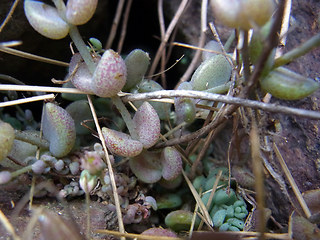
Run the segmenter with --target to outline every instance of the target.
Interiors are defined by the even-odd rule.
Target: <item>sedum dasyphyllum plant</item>
[[[133,94],[148,93],[164,90],[158,82],[145,78],[150,62],[150,57],[145,51],[138,49],[131,51],[125,58],[111,49],[104,50],[100,41],[91,37],[89,47],[84,43],[76,27],[89,21],[97,6],[97,0],[68,0],[66,6],[62,0],[54,0],[55,7],[33,0],[24,0],[25,13],[32,27],[43,36],[53,39],[61,39],[69,34],[78,51],[71,58],[67,75],[64,81],[55,81],[69,88],[74,87],[88,95],[88,101],[85,95],[76,95],[62,94],[63,98],[73,102],[65,109],[52,102],[45,103],[41,122],[43,138],[39,137],[40,131],[16,131],[7,123],[0,122],[0,160],[2,165],[9,164],[11,158],[16,160],[21,164],[12,172],[0,171],[0,183],[7,183],[22,173],[31,172],[38,175],[49,174],[79,178],[62,184],[59,189],[59,196],[65,198],[75,197],[85,193],[98,196],[99,200],[106,201],[109,211],[115,211],[116,207],[110,170],[107,166],[108,158],[116,170],[114,178],[125,225],[144,222],[151,214],[151,209],[169,211],[164,221],[166,226],[177,232],[189,230],[191,225],[200,226],[200,218],[193,218],[189,196],[190,192],[185,190],[181,174],[183,167],[189,176],[194,177],[193,186],[200,193],[202,203],[207,204],[217,177],[217,166],[203,160],[198,172],[182,162],[182,156],[196,165],[197,159],[191,159],[193,152],[201,156],[201,150],[188,149],[186,156],[182,155],[173,144],[160,142],[161,134],[170,127],[180,126],[178,131],[167,136],[176,136],[172,140],[183,139],[203,120],[210,121],[219,115],[212,111],[213,107],[220,111],[224,107],[208,99],[174,96],[174,111],[171,111],[171,103],[138,100],[133,102],[135,112],[129,111],[119,96],[124,92]],[[248,30],[253,29],[252,39],[247,45],[249,57],[242,53],[236,58],[230,53],[228,48],[215,41],[209,41],[204,47],[209,52],[203,52],[202,61],[196,69],[189,81],[185,81],[177,86],[177,90],[217,94],[225,94],[235,88],[241,93],[242,86],[246,86],[249,77],[257,67],[274,20],[272,16],[276,6],[275,1],[226,1],[212,0],[212,8],[218,20],[225,25],[234,28],[246,37]],[[253,204],[245,200],[245,194],[236,187],[232,188],[227,180],[230,176],[225,173],[207,209],[210,226],[219,231],[240,231],[244,229],[246,219]],[[284,67],[285,60],[276,57],[274,48],[263,67],[257,90],[271,94],[278,99],[295,100],[306,97],[318,89],[319,84]],[[93,124],[85,121],[92,118],[90,100],[99,116],[106,119],[101,131],[109,156],[105,152],[103,146],[91,139]],[[145,234],[155,231],[172,236],[176,235],[156,228]],[[179,148],[185,148],[184,142],[189,140],[181,140]],[[213,145],[205,143],[204,149]],[[40,157],[35,157],[38,148]],[[81,126],[84,121],[88,129]],[[155,191],[148,191],[155,186]],[[200,138],[199,135],[190,139]],[[22,157],[21,151],[26,152]],[[116,108],[119,114],[112,109]]]
[[[146,183],[154,183],[163,178],[168,181],[173,180],[180,175],[182,167],[182,160],[179,152],[172,147],[167,147],[162,151],[148,150],[156,144],[160,136],[161,125],[158,113],[150,103],[144,102],[140,104],[133,118],[117,95],[122,89],[129,91],[143,81],[150,61],[148,54],[140,49],[133,50],[123,61],[121,56],[111,49],[102,50],[101,43],[95,39],[90,39],[93,46],[93,50],[86,46],[80,36],[76,26],[86,23],[93,15],[98,1],[77,1],[69,0],[66,5],[61,1],[57,0],[54,7],[38,1],[26,0],[23,5],[27,19],[34,29],[44,36],[53,39],[60,39],[69,34],[80,53],[74,54],[70,62],[68,74],[66,79],[71,82],[72,86],[88,94],[98,96],[94,101],[97,106],[107,103],[98,99],[106,99],[110,101],[116,106],[122,117],[129,133],[105,127],[101,129],[107,148],[114,156],[130,158],[130,168],[139,180]],[[79,184],[71,182],[60,190],[59,197],[77,196],[85,192],[89,193],[98,187],[95,193],[103,199],[110,199],[110,209],[114,210],[112,194],[108,170],[106,168],[104,152],[101,145],[96,145],[89,151],[80,149],[76,142],[76,136],[88,133],[79,126],[80,122],[86,118],[92,118],[88,113],[90,109],[86,100],[79,100],[73,102],[65,109],[54,103],[45,103],[42,119],[43,138],[39,144],[34,144],[27,132],[24,140],[41,148],[40,159],[31,156],[21,160],[22,165],[27,165],[13,173],[5,171],[1,172],[1,183],[9,182],[13,178],[25,172],[32,171],[36,174],[44,174],[52,171],[61,174],[67,174],[78,175],[81,170]],[[136,177],[130,178],[121,173],[116,175],[115,181],[118,187],[120,203],[124,210],[123,220],[125,224],[138,223],[150,215],[150,208],[157,209],[154,197],[141,195],[137,196],[130,194],[136,186]],[[6,143],[2,144],[8,152],[3,152],[3,158],[7,156],[13,143],[13,136],[9,139],[3,139]],[[168,104],[165,113],[167,117],[169,113]],[[5,132],[11,130],[9,125],[5,128]],[[104,113],[111,110],[104,108]],[[110,154],[109,159],[115,159]]]

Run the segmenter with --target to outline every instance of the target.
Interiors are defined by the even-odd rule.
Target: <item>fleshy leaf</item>
[[[136,88],[132,89],[131,90],[132,93],[143,93],[157,91],[164,90],[162,86],[156,82],[152,80],[150,80],[144,79],[144,80],[140,82]],[[156,111],[158,115],[161,120],[167,120],[170,116],[170,112],[171,104],[167,103],[157,102],[150,102],[150,103]],[[136,107],[140,107],[143,103],[143,101],[135,101],[134,103]]]
[[[122,59],[120,55],[112,50],[108,50],[104,52],[104,53],[94,73],[93,80],[93,89],[95,94],[101,97],[112,97],[116,95],[123,87],[125,85],[126,81],[127,74],[126,67],[124,60]]]
[[[89,21],[92,17],[95,11],[97,6],[98,0],[68,0],[66,8],[66,18],[69,23],[76,25],[80,25],[84,24]]]
[[[82,59],[81,54],[77,53],[72,56],[69,67],[69,76],[71,77],[71,81],[72,83],[76,88],[89,94],[93,94],[94,93],[93,84],[93,77],[88,68],[86,64]],[[98,58],[94,58],[94,63],[98,64],[100,57]]]
[[[132,171],[136,176],[138,179],[146,183],[154,183],[160,180],[162,175],[162,174],[161,170],[162,168],[160,160],[160,154],[157,152],[150,152],[144,151],[143,153],[129,160],[129,164]]]
[[[176,97],[174,100],[175,111],[177,118],[177,123],[179,124],[183,122],[190,123],[191,123],[195,120],[196,114],[196,110],[194,100],[189,98]],[[178,86],[177,90],[192,90],[192,84],[189,82],[183,82]]]
[[[31,26],[38,32],[42,35],[48,38],[55,39],[61,39],[65,37],[69,32],[69,26],[59,15],[57,9],[51,6],[41,2],[37,1],[29,0],[24,1],[24,8],[25,14]]]
[[[120,156],[127,157],[132,157],[136,156],[142,152],[143,148],[143,147],[142,143],[136,140],[134,140],[127,134],[110,129],[104,127],[103,129],[102,127],[102,132],[106,142],[106,144],[108,148],[111,152]]]
[[[72,149],[75,143],[76,135],[75,126],[74,121],[68,112],[62,108],[52,103],[47,103],[45,106],[45,110],[43,116],[43,134],[44,138],[48,140],[50,144],[49,151],[56,157],[62,157],[68,154]]]
[[[11,125],[5,122],[2,122],[0,119],[0,161],[2,161],[8,154],[10,152],[13,145],[14,140],[15,136],[14,130]]]
[[[135,124],[137,132],[138,132],[140,142],[143,144],[144,148],[149,148],[154,145],[157,141],[160,135],[160,120],[155,109],[147,102],[144,102],[135,114],[133,120]]]
[[[165,180],[172,180],[176,178],[180,175],[182,168],[182,161],[180,153],[172,147],[167,147],[163,150],[161,158],[162,167],[162,175]]]
[[[169,213],[165,218],[165,224],[173,230],[177,232],[182,231],[187,231],[189,230],[193,220],[193,213],[189,211],[183,210],[177,210]],[[195,224],[194,228],[195,227],[196,229],[200,222],[200,218],[196,218]]]
[[[150,228],[141,233],[141,235],[147,235],[156,236],[169,237],[173,237],[177,238],[178,237],[177,234],[168,229],[164,229],[159,227],[153,227],[155,228]]]
[[[136,86],[143,78],[147,70],[150,63],[149,53],[143,51],[140,49],[136,49],[132,51],[131,51],[127,57],[125,59],[125,63],[127,67],[127,72],[128,76],[127,77],[127,81],[123,89],[123,91],[128,91],[132,88]]]
[[[204,61],[200,66],[199,66],[195,72],[192,77],[191,82],[193,86],[193,90],[197,90],[201,91],[213,88],[221,85],[224,84],[230,79],[232,68],[230,64],[227,60],[225,56],[221,55],[216,55]]]
[[[319,83],[309,78],[305,77],[283,67],[279,67],[268,74],[265,78],[261,80],[260,84],[262,89],[267,92],[280,99],[289,100],[298,100],[308,96],[319,88]]]
[[[82,122],[85,120],[92,119],[92,116],[89,105],[87,100],[79,100],[73,102],[66,107],[66,110],[71,116],[74,120],[77,134],[88,134],[91,132],[87,128],[81,125],[81,121]],[[89,122],[85,124],[89,126],[92,128],[94,127],[94,123],[93,122]]]

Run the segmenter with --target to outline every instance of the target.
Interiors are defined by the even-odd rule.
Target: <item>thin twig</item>
[[[237,97],[233,97],[217,94],[210,93],[202,91],[182,90],[161,90],[163,91],[158,91],[147,93],[140,93],[132,95],[127,95],[122,98],[124,102],[131,101],[143,100],[152,99],[169,98],[178,97],[186,97],[205,100],[216,101],[225,103],[232,104],[239,106],[249,107],[255,109],[259,109],[270,112],[282,113],[290,115],[294,115],[307,118],[314,119],[320,119],[320,113],[316,111],[295,108],[283,106],[280,106],[276,104],[270,104],[252,100],[239,98]],[[1,91],[1,85],[0,88]]]
[[[8,13],[5,19],[2,23],[0,27],[0,33],[1,33],[3,29],[9,21],[13,14],[19,2],[19,0],[15,0],[15,1],[12,5],[9,12]]]
[[[188,2],[188,0],[182,0],[172,20],[169,25],[165,35],[164,39],[162,39],[161,43],[158,49],[152,64],[148,75],[153,75],[154,73],[161,56],[162,52],[166,45],[168,41],[171,34],[175,27],[185,8]]]
[[[274,68],[287,64],[299,57],[302,56],[310,51],[315,48],[319,46],[320,46],[320,34],[317,34],[308,40],[292,50],[281,56],[276,59],[275,58]]]
[[[165,26],[163,10],[163,0],[158,0],[158,14],[160,30],[161,37],[161,41],[165,41]],[[161,74],[161,84],[164,89],[166,89],[166,81],[164,72],[166,63],[166,58],[167,52],[166,54],[166,49],[164,48],[161,55],[161,66],[160,70]]]
[[[20,240],[20,239],[16,233],[15,232],[14,228],[10,222],[0,209],[0,221],[9,234],[11,235],[14,240]]]
[[[14,100],[10,101],[2,102],[0,104],[0,108],[3,107],[13,106],[15,105],[27,103],[38,101],[46,100],[50,100],[55,98],[54,94],[48,94],[46,95],[36,96],[27,98]]]
[[[131,8],[133,0],[128,0],[126,6],[126,8],[124,14],[121,30],[120,38],[118,42],[117,52],[120,54],[122,50],[123,45],[126,35],[127,26],[129,18]]]
[[[7,47],[4,47],[0,45],[0,51],[3,52],[13,55],[33,60],[42,62],[56,65],[66,67],[70,66],[69,65],[68,63],[43,57],[28,53],[22,51]]]
[[[311,213],[300,191],[298,187],[285,162],[276,144],[274,142],[273,147],[273,148],[276,154],[278,160],[289,182],[298,200],[298,201],[302,208],[307,218],[311,217]]]
[[[10,91],[8,90],[17,91],[21,91],[40,92],[49,92],[64,93],[83,94],[87,94],[86,92],[79,90],[75,88],[70,88],[54,87],[40,86],[22,85],[3,84],[0,84],[0,90]]]
[[[109,37],[105,46],[105,49],[110,49],[111,47],[116,34],[120,19],[122,12],[123,7],[125,2],[125,0],[119,0],[115,16],[113,21],[111,30],[109,36]]]
[[[258,215],[258,229],[260,233],[259,238],[259,240],[264,240],[265,238],[264,234],[266,225],[265,214],[264,210],[265,204],[265,198],[264,175],[263,170],[262,160],[260,152],[260,142],[258,126],[257,126],[255,118],[253,111],[250,111],[252,120],[250,135],[251,152],[252,158],[252,165],[253,171],[255,178],[255,187],[257,203]]]
[[[103,135],[99,124],[95,110],[91,99],[90,95],[87,95],[88,100],[89,104],[93,117],[101,143],[102,144],[107,162],[108,171],[111,183],[113,196],[115,204],[118,221],[119,229],[120,233],[124,233],[125,231],[123,222],[122,217],[121,209],[117,188],[115,181],[115,178],[111,162],[109,156],[108,152]]]

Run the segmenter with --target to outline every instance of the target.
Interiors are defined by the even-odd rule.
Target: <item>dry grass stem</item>
[[[206,205],[206,207],[208,210],[212,202],[213,198],[218,186],[220,179],[222,175],[222,170],[219,170],[212,188],[211,191],[208,201]],[[203,225],[203,221],[201,221],[199,225],[198,230],[201,230]]]
[[[22,51],[7,47],[4,47],[0,45],[0,51],[3,52],[13,55],[37,61],[47,63],[64,67],[68,67],[69,65],[69,63],[64,62],[47,58],[32,54]]]
[[[148,75],[153,75],[155,71],[161,56],[164,49],[178,21],[186,7],[188,2],[188,0],[182,0],[172,20],[169,25],[164,38],[163,38],[155,56],[153,61]]]
[[[78,90],[79,89],[74,88],[70,88],[54,87],[40,86],[22,85],[3,84],[0,84],[0,90],[7,91],[20,91],[39,92],[50,92],[63,93],[82,94],[87,94],[86,92]]]
[[[14,228],[10,222],[0,209],[0,221],[8,233],[11,235],[14,240],[20,240],[20,239],[16,233],[15,232]]]
[[[46,95],[37,96],[21,99],[8,101],[6,102],[0,102],[0,108],[3,107],[5,107],[17,105],[27,103],[38,101],[49,100],[51,100],[55,98],[55,95],[53,94],[48,94]]]
[[[260,233],[259,238],[259,240],[264,240],[265,238],[264,234],[265,232],[266,223],[264,210],[265,204],[265,198],[264,175],[264,171],[262,163],[262,159],[260,153],[260,140],[258,128],[256,122],[256,121],[253,115],[253,111],[251,111],[252,118],[252,122],[250,136],[252,163],[253,172],[255,177],[255,186],[257,205],[257,209],[259,210],[258,215],[258,229]]]
[[[10,9],[6,17],[2,23],[0,27],[0,33],[1,33],[3,29],[9,21],[11,18],[19,2],[19,0],[15,0],[13,4],[12,4]]]
[[[121,17],[122,11],[125,1],[126,0],[119,0],[115,16],[113,21],[111,30],[109,36],[109,37],[105,46],[105,49],[110,49],[113,43],[113,41],[115,37],[119,23]]]
[[[202,216],[203,216],[206,223],[207,224],[210,226],[214,225],[213,224],[212,220],[205,205],[203,203],[198,193],[189,179],[184,171],[185,170],[182,170],[182,174],[189,188],[192,193],[194,198],[195,198],[196,202],[198,205],[200,209]]]
[[[125,232],[123,223],[122,218],[121,208],[118,194],[113,170],[106,145],[98,120],[92,101],[90,95],[87,95],[88,100],[89,104],[93,117],[97,130],[99,138],[103,147],[105,154],[105,155],[107,162],[108,171],[111,183],[114,200],[116,209],[116,212],[118,220],[119,229],[120,233],[124,233]]]
[[[276,144],[274,142],[273,147],[274,151],[281,166],[294,192],[297,199],[307,218],[311,217],[311,213],[300,191],[298,187],[285,162]]]
[[[129,18],[131,8],[133,0],[128,0],[126,6],[124,14],[123,19],[121,30],[119,42],[118,43],[117,52],[120,54],[122,50],[123,45],[126,35],[127,30],[127,26]]]

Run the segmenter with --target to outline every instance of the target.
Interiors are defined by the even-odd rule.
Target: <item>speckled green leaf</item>
[[[130,135],[104,127],[103,129],[102,127],[102,132],[106,142],[106,144],[108,148],[111,152],[120,156],[127,157],[132,157],[136,156],[142,152],[143,148],[143,147],[142,143],[136,140],[133,140]]]
[[[43,116],[43,134],[44,138],[48,140],[50,144],[49,151],[56,157],[62,157],[68,154],[72,149],[75,143],[76,135],[75,126],[74,121],[68,112],[62,108],[52,103],[47,103],[45,106],[45,110]]]
[[[160,135],[160,120],[155,109],[147,102],[144,102],[135,114],[133,120],[139,137],[139,141],[143,144],[144,148],[149,148],[154,145],[157,141]]]

